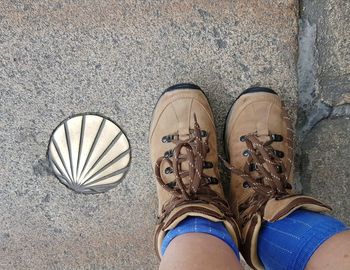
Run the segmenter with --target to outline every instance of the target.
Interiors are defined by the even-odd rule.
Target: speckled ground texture
[[[334,208],[334,214],[350,226],[350,201],[349,197],[350,171],[349,161],[350,145],[349,141],[350,127],[350,56],[349,52],[350,42],[348,26],[350,22],[350,2],[345,0],[338,1],[334,0],[309,0],[301,2],[300,11],[301,9],[300,54],[298,66],[299,76],[299,108],[300,116],[298,120],[299,131],[304,131],[299,134],[300,147],[298,159],[300,178],[304,189],[304,193],[316,196],[328,203]]]
[[[256,1],[215,1],[205,0],[183,1],[175,0],[113,1],[109,0],[95,1],[68,0],[48,1],[16,1],[2,0],[0,6],[0,247],[0,269],[157,269],[158,262],[153,251],[152,240],[157,204],[148,147],[148,130],[153,108],[159,96],[166,87],[179,82],[193,82],[201,86],[208,96],[214,110],[220,139],[226,113],[235,97],[244,89],[253,85],[272,86],[286,101],[295,117],[297,110],[298,0]],[[46,151],[51,131],[65,118],[80,112],[99,112],[118,122],[130,139],[132,150],[131,168],[125,180],[116,188],[104,194],[94,195],[76,194],[58,182],[48,166]],[[326,138],[320,135],[306,150],[309,160],[316,146]],[[335,187],[344,192],[338,202],[344,202],[347,187],[345,177],[342,184]],[[342,130],[344,125],[335,120],[334,125]],[[340,181],[336,175],[326,181]],[[347,136],[338,142],[347,143]],[[332,48],[334,54],[341,52]]]

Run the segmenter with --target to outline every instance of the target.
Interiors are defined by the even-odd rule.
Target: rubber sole
[[[265,87],[250,87],[242,92],[234,101],[231,106],[230,109],[227,114],[225,119],[225,123],[223,135],[224,150],[225,156],[229,163],[229,158],[227,149],[226,140],[226,130],[227,122],[233,107],[237,100],[241,97],[246,94],[256,93],[260,93],[263,92],[278,95],[275,91],[269,88]]]
[[[179,83],[181,84],[176,84],[166,89],[163,93],[169,92],[174,90],[185,89],[194,89],[203,91],[202,90],[198,85],[197,85],[190,83]]]
[[[264,92],[273,94],[278,95],[275,91],[269,88],[265,87],[253,87],[249,88],[245,90],[238,96],[234,102],[235,102],[243,95],[253,93]]]
[[[202,89],[197,85],[190,83],[179,83],[181,84],[176,84],[165,89],[161,95],[158,99],[157,103],[158,105],[158,102],[163,95],[169,92],[175,91],[178,90],[189,90],[187,89],[197,90],[201,91],[205,96],[207,99],[208,100],[207,96],[206,95]]]

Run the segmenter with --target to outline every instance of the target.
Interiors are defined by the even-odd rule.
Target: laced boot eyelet
[[[278,150],[274,150],[273,152],[275,156],[277,156],[279,158],[283,158],[284,156],[284,152]]]
[[[219,182],[219,180],[217,178],[213,177],[208,177],[208,184],[218,184]]]
[[[208,134],[207,133],[205,130],[201,130],[200,132],[200,136],[203,137],[207,137]]]
[[[173,157],[173,150],[168,150],[170,151],[166,151],[164,154],[164,156],[165,158],[169,158]]]
[[[247,149],[245,150],[244,150],[242,154],[244,155],[242,156],[248,157],[250,155],[250,151]]]
[[[243,212],[245,209],[244,205],[239,205],[238,210],[239,212]]]
[[[168,143],[172,141],[172,139],[173,141],[175,136],[173,135],[165,135],[167,136],[163,136],[161,140],[163,144],[164,143]]]
[[[164,174],[169,174],[173,173],[173,169],[171,167],[167,167],[164,172],[166,173]]]
[[[245,142],[246,138],[247,137],[243,135],[243,136],[240,137],[240,141],[243,142]]]
[[[176,187],[176,183],[177,182],[173,181],[166,184],[166,186],[170,187],[168,188],[174,189],[175,185]]]
[[[243,188],[250,188],[250,184],[246,181],[244,182],[243,183]]]
[[[287,182],[285,185],[285,188],[288,189],[292,189],[292,185],[291,184]]]
[[[257,167],[255,163],[250,163],[249,166],[249,170],[250,172],[258,170],[257,169]]]
[[[273,141],[278,142],[282,142],[283,140],[283,136],[278,134],[272,134],[271,137]]]
[[[208,169],[213,168],[213,163],[212,162],[204,161],[203,164],[203,169]]]
[[[276,167],[277,173],[282,173],[283,171],[282,166],[278,165]]]

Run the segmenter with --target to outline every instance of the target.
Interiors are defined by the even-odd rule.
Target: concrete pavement
[[[153,253],[152,238],[157,204],[151,166],[148,159],[148,130],[153,108],[163,89],[178,82],[193,82],[201,86],[208,96],[213,107],[220,138],[223,130],[226,113],[235,97],[244,89],[253,85],[269,86],[276,90],[286,101],[295,120],[298,104],[297,67],[298,51],[298,0],[262,1],[214,1],[206,0],[184,1],[177,0],[71,1],[66,0],[48,1],[17,1],[3,0],[0,7],[0,217],[0,269],[157,269],[158,261]],[[46,151],[51,131],[66,117],[79,112],[99,112],[111,118],[119,124],[129,137],[132,149],[131,170],[121,185],[105,194],[93,195],[76,194],[62,185],[53,175],[46,160]],[[312,147],[318,147],[311,144],[307,156],[314,156]],[[342,183],[345,195],[347,177]],[[344,194],[341,201],[347,201]],[[324,137],[318,137],[323,143]]]

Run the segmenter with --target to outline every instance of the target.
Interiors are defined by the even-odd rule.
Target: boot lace
[[[209,134],[205,133],[205,139],[203,139],[203,134],[197,121],[196,115],[194,114],[194,129],[188,140],[179,140],[172,136],[172,141],[175,145],[174,149],[170,153],[168,152],[157,160],[155,166],[155,173],[158,183],[168,192],[172,194],[172,198],[168,202],[163,205],[161,214],[158,218],[158,222],[162,222],[167,215],[176,207],[190,203],[204,203],[214,205],[226,216],[232,216],[232,213],[226,200],[209,187],[213,184],[219,184],[219,180],[204,173],[203,170],[208,162],[205,161],[207,153],[209,152],[208,141]],[[164,162],[169,166],[167,170],[175,176],[175,180],[167,184],[161,173],[161,168]],[[188,163],[188,170],[183,170],[181,164]],[[186,177],[188,179],[187,183],[183,182]]]
[[[283,109],[283,117],[287,124],[288,135],[286,139],[280,135],[274,134],[269,135],[269,139],[265,142],[261,141],[256,133],[248,134],[241,137],[241,141],[245,142],[247,146],[245,153],[247,160],[243,171],[236,168],[220,157],[226,167],[234,174],[239,176],[244,179],[243,188],[251,188],[254,192],[245,201],[238,206],[239,218],[242,225],[246,224],[254,214],[258,213],[263,214],[264,208],[268,200],[272,198],[279,199],[294,196],[291,192],[292,186],[288,181],[288,174],[292,164],[293,148],[293,131],[290,120]],[[285,139],[287,144],[288,152],[286,158],[287,162],[286,166],[283,162],[284,153],[276,150],[272,147],[272,143],[276,141],[281,141]]]

